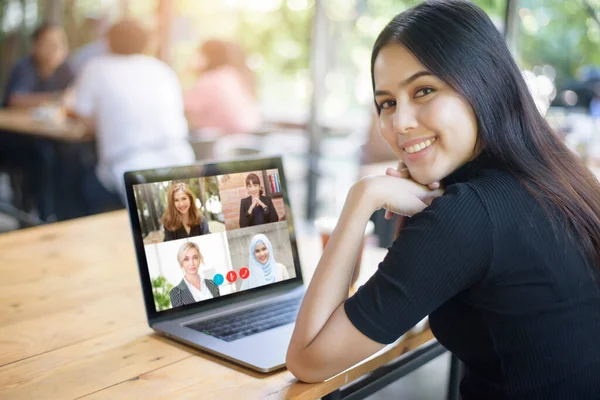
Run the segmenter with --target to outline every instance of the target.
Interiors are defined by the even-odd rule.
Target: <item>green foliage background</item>
[[[171,308],[170,291],[174,286],[168,282],[164,276],[159,276],[152,279],[152,286],[153,294],[155,305],[156,310],[160,311]]]

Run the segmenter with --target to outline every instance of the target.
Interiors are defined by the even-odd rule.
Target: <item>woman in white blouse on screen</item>
[[[220,295],[218,286],[211,279],[202,279],[200,272],[200,266],[203,262],[203,257],[197,244],[190,242],[185,242],[178,250],[177,258],[184,276],[180,283],[170,291],[170,295],[172,306],[176,307],[214,298]]]

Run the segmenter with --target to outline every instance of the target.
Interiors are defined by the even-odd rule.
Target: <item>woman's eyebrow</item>
[[[424,76],[434,76],[431,72],[423,70],[424,71],[421,71],[417,72],[398,84],[398,88],[404,87],[415,81],[417,79]],[[390,91],[384,90],[376,90],[375,92],[375,96],[387,95],[391,95]]]

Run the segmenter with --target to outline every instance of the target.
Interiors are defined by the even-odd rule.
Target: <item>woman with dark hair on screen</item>
[[[271,199],[263,194],[259,177],[253,173],[249,173],[245,180],[245,183],[249,196],[241,200],[240,205],[239,224],[241,228],[251,226],[255,226],[279,221],[279,217]]]
[[[197,244],[190,242],[185,242],[180,247],[177,254],[177,259],[184,276],[180,283],[170,291],[170,295],[172,307],[177,307],[220,296],[219,288],[211,279],[202,279],[200,272],[200,267],[204,261],[203,257]]]
[[[164,241],[176,240],[210,233],[207,221],[202,215],[196,204],[196,200],[194,195],[187,184],[183,183],[174,183],[169,189],[167,197],[167,206],[161,218],[164,227],[165,235]]]
[[[372,80],[381,134],[407,169],[388,169],[385,175],[365,177],[354,184],[304,297],[287,354],[287,367],[302,381],[320,381],[337,374],[392,343],[428,314],[436,339],[464,362],[467,370],[460,386],[462,399],[600,399],[600,287],[600,185],[588,169],[558,138],[538,111],[522,75],[494,24],[478,6],[466,1],[427,1],[394,17],[377,38],[372,55]],[[373,211],[383,208],[411,218],[370,280],[348,299],[349,283],[366,224]]]
[[[286,267],[276,261],[272,245],[266,235],[262,234],[258,234],[252,237],[249,247],[249,261],[248,268],[250,273],[248,279],[244,280],[239,290],[248,289],[288,279],[290,278]]]

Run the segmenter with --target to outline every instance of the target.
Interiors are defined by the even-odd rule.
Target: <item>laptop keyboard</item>
[[[190,328],[223,340],[229,342],[236,340],[271,329],[294,322],[296,318],[301,302],[303,296],[301,296],[247,310],[241,311],[224,316],[208,320],[190,324],[185,326]]]

